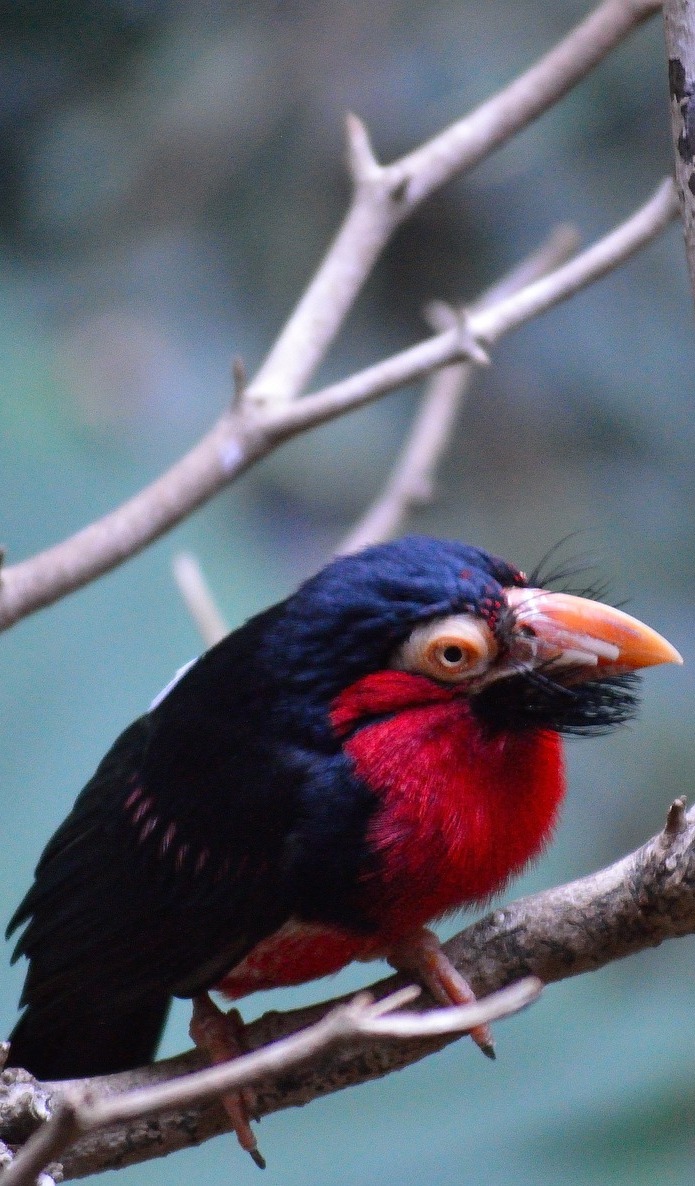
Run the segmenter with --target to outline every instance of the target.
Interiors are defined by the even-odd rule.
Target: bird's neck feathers
[[[386,902],[394,932],[402,932],[406,921],[413,927],[467,903],[487,899],[541,851],[551,836],[565,788],[562,742],[557,734],[537,728],[517,733],[490,732],[476,717],[467,701],[450,687],[439,687],[428,680],[398,671],[384,671],[364,678],[342,692],[333,705],[331,720],[354,764],[356,775],[377,793],[380,803],[372,818],[367,842],[377,857],[373,874],[383,910]],[[417,903],[418,918],[412,917],[413,903]]]

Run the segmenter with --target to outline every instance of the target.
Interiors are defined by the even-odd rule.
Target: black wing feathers
[[[153,710],[129,727],[110,750],[42,855],[33,886],[12,919],[10,930],[27,923],[14,952],[31,960],[21,1003],[27,1008],[12,1036],[10,1059],[43,1078],[71,1077],[124,1069],[152,1058],[172,995],[189,996],[214,985],[258,943],[294,915],[362,930],[368,925],[353,901],[364,854],[364,834],[375,796],[356,783],[323,714],[317,742],[315,711],[297,712],[298,688],[289,691],[279,672],[280,651],[269,657],[263,643],[283,609],[276,606],[227,638],[196,662]]]
[[[37,867],[35,882],[10,923],[9,931],[27,922],[14,952],[31,960],[21,1002],[28,1008],[12,1035],[11,1065],[21,1064],[46,1079],[123,1070],[153,1056],[172,994],[189,995],[213,985],[263,937],[283,924],[295,906],[293,887],[283,859],[283,839],[291,829],[294,779],[273,765],[265,739],[263,697],[254,696],[229,671],[245,671],[232,655],[242,630],[203,658],[156,710],[135,722],[121,735],[79,797],[70,815],[49,843]],[[247,714],[257,717],[250,728]]]

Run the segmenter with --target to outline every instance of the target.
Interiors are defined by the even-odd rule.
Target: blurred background
[[[239,353],[253,372],[310,276],[346,204],[342,120],[348,107],[366,119],[381,159],[390,160],[491,94],[584,14],[583,2],[549,6],[540,0],[352,0],[259,0],[252,5],[225,0],[6,0],[0,4],[0,284],[2,539],[11,562],[29,555],[116,505],[178,457],[216,417],[230,396],[230,357]],[[435,502],[412,519],[412,529],[468,539],[528,568],[569,532],[564,559],[594,560],[615,597],[666,634],[687,659],[686,667],[649,673],[640,721],[613,738],[569,743],[571,790],[556,843],[513,894],[571,879],[619,857],[657,830],[674,795],[691,792],[695,554],[692,308],[677,227],[621,270],[503,342],[476,384],[444,465]],[[397,1076],[264,1121],[259,1135],[272,1182],[335,1185],[475,1182],[497,1185],[693,1183],[695,1104],[692,941],[686,939],[550,990],[534,1009],[497,1027],[498,1061],[492,1066],[465,1041]],[[231,625],[284,595],[323,562],[381,484],[409,421],[418,392],[409,391],[286,446],[145,554],[64,602],[18,625],[2,638],[0,789],[4,841],[0,885],[3,919],[23,894],[41,848],[112,740],[201,644],[172,584],[171,557],[183,547],[196,551]],[[423,336],[422,306],[430,297],[467,301],[537,244],[557,221],[575,221],[587,242],[631,212],[670,168],[665,58],[659,21],[652,21],[566,99],[484,165],[429,200],[390,245],[318,380],[337,378]],[[230,1138],[122,1173],[123,1186],[220,1180],[257,1184],[258,1172]],[[350,989],[381,970],[358,968],[332,982],[246,1001],[246,1016]],[[0,973],[0,1031],[13,1023],[23,968],[9,969],[9,948]],[[164,1047],[168,1054],[187,1046],[188,1006],[176,1006]]]

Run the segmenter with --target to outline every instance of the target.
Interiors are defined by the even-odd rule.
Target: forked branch
[[[566,264],[515,293],[462,319],[453,327],[321,391],[291,403],[258,408],[247,396],[237,410],[227,412],[195,447],[163,475],[117,509],[67,539],[28,560],[3,568],[0,580],[0,629],[6,628],[23,617],[91,581],[144,548],[273,449],[291,437],[359,407],[404,384],[421,379],[439,367],[467,359],[482,362],[488,359],[481,343],[489,344],[606,274],[655,237],[678,212],[672,181],[664,182],[644,206],[619,227]]]
[[[459,362],[436,371],[428,382],[412,426],[384,488],[371,506],[338,547],[338,553],[351,553],[371,544],[391,539],[399,530],[410,509],[431,499],[438,465],[452,437],[458,416],[475,372],[473,362]],[[485,293],[469,310],[473,314],[518,291],[562,264],[577,250],[579,240],[576,230],[569,226],[559,226],[538,249]],[[429,307],[428,318],[433,328],[442,332],[454,326],[462,313],[436,302]]]
[[[472,112],[396,162],[380,167],[370,146],[365,128],[354,116],[348,121],[349,154],[354,184],[354,200],[332,245],[248,391],[256,398],[273,402],[294,398],[303,391],[336,334],[379,255],[397,227],[410,216],[419,203],[453,177],[472,168],[560,100],[577,83],[639,25],[659,10],[660,4],[654,0],[606,0],[533,66]]]

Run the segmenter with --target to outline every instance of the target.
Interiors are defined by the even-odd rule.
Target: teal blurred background
[[[192,444],[230,398],[229,362],[236,352],[253,372],[313,270],[346,202],[341,120],[348,107],[366,119],[383,160],[405,151],[502,85],[585,12],[583,3],[547,6],[539,0],[420,1],[261,0],[253,5],[219,0],[6,0],[0,7],[0,275],[2,540],[13,562],[71,532],[131,494]],[[666,634],[685,655],[687,666],[648,675],[641,721],[612,738],[569,744],[571,790],[556,843],[513,894],[577,877],[623,854],[657,829],[673,796],[691,792],[695,543],[692,309],[677,227],[620,271],[499,345],[492,369],[480,376],[445,464],[435,503],[412,519],[413,529],[469,539],[528,567],[571,531],[565,557],[592,556],[615,597]],[[466,1042],[384,1081],[264,1120],[259,1133],[270,1179],[286,1186],[478,1182],[494,1186],[693,1183],[695,1106],[692,941],[687,939],[550,990],[533,1010],[497,1027],[498,1062],[491,1066]],[[25,889],[42,846],[115,736],[201,644],[171,582],[170,558],[183,547],[196,551],[231,625],[285,594],[322,562],[380,487],[418,395],[413,390],[288,445],[143,555],[73,597],[17,626],[2,638],[0,782],[4,844],[0,870],[1,916],[7,918]],[[338,377],[422,336],[421,306],[428,298],[470,299],[562,221],[575,220],[587,242],[640,204],[670,166],[665,58],[659,21],[641,30],[564,102],[478,169],[436,195],[399,234],[381,261],[320,378]],[[230,1138],[122,1174],[123,1186],[218,1180],[258,1183],[258,1172]],[[358,968],[329,983],[246,1001],[246,1017],[363,984],[381,969]],[[23,968],[9,969],[9,948],[0,976],[0,1031],[12,1025]],[[178,1005],[165,1040],[168,1054],[187,1046],[187,1007]]]

